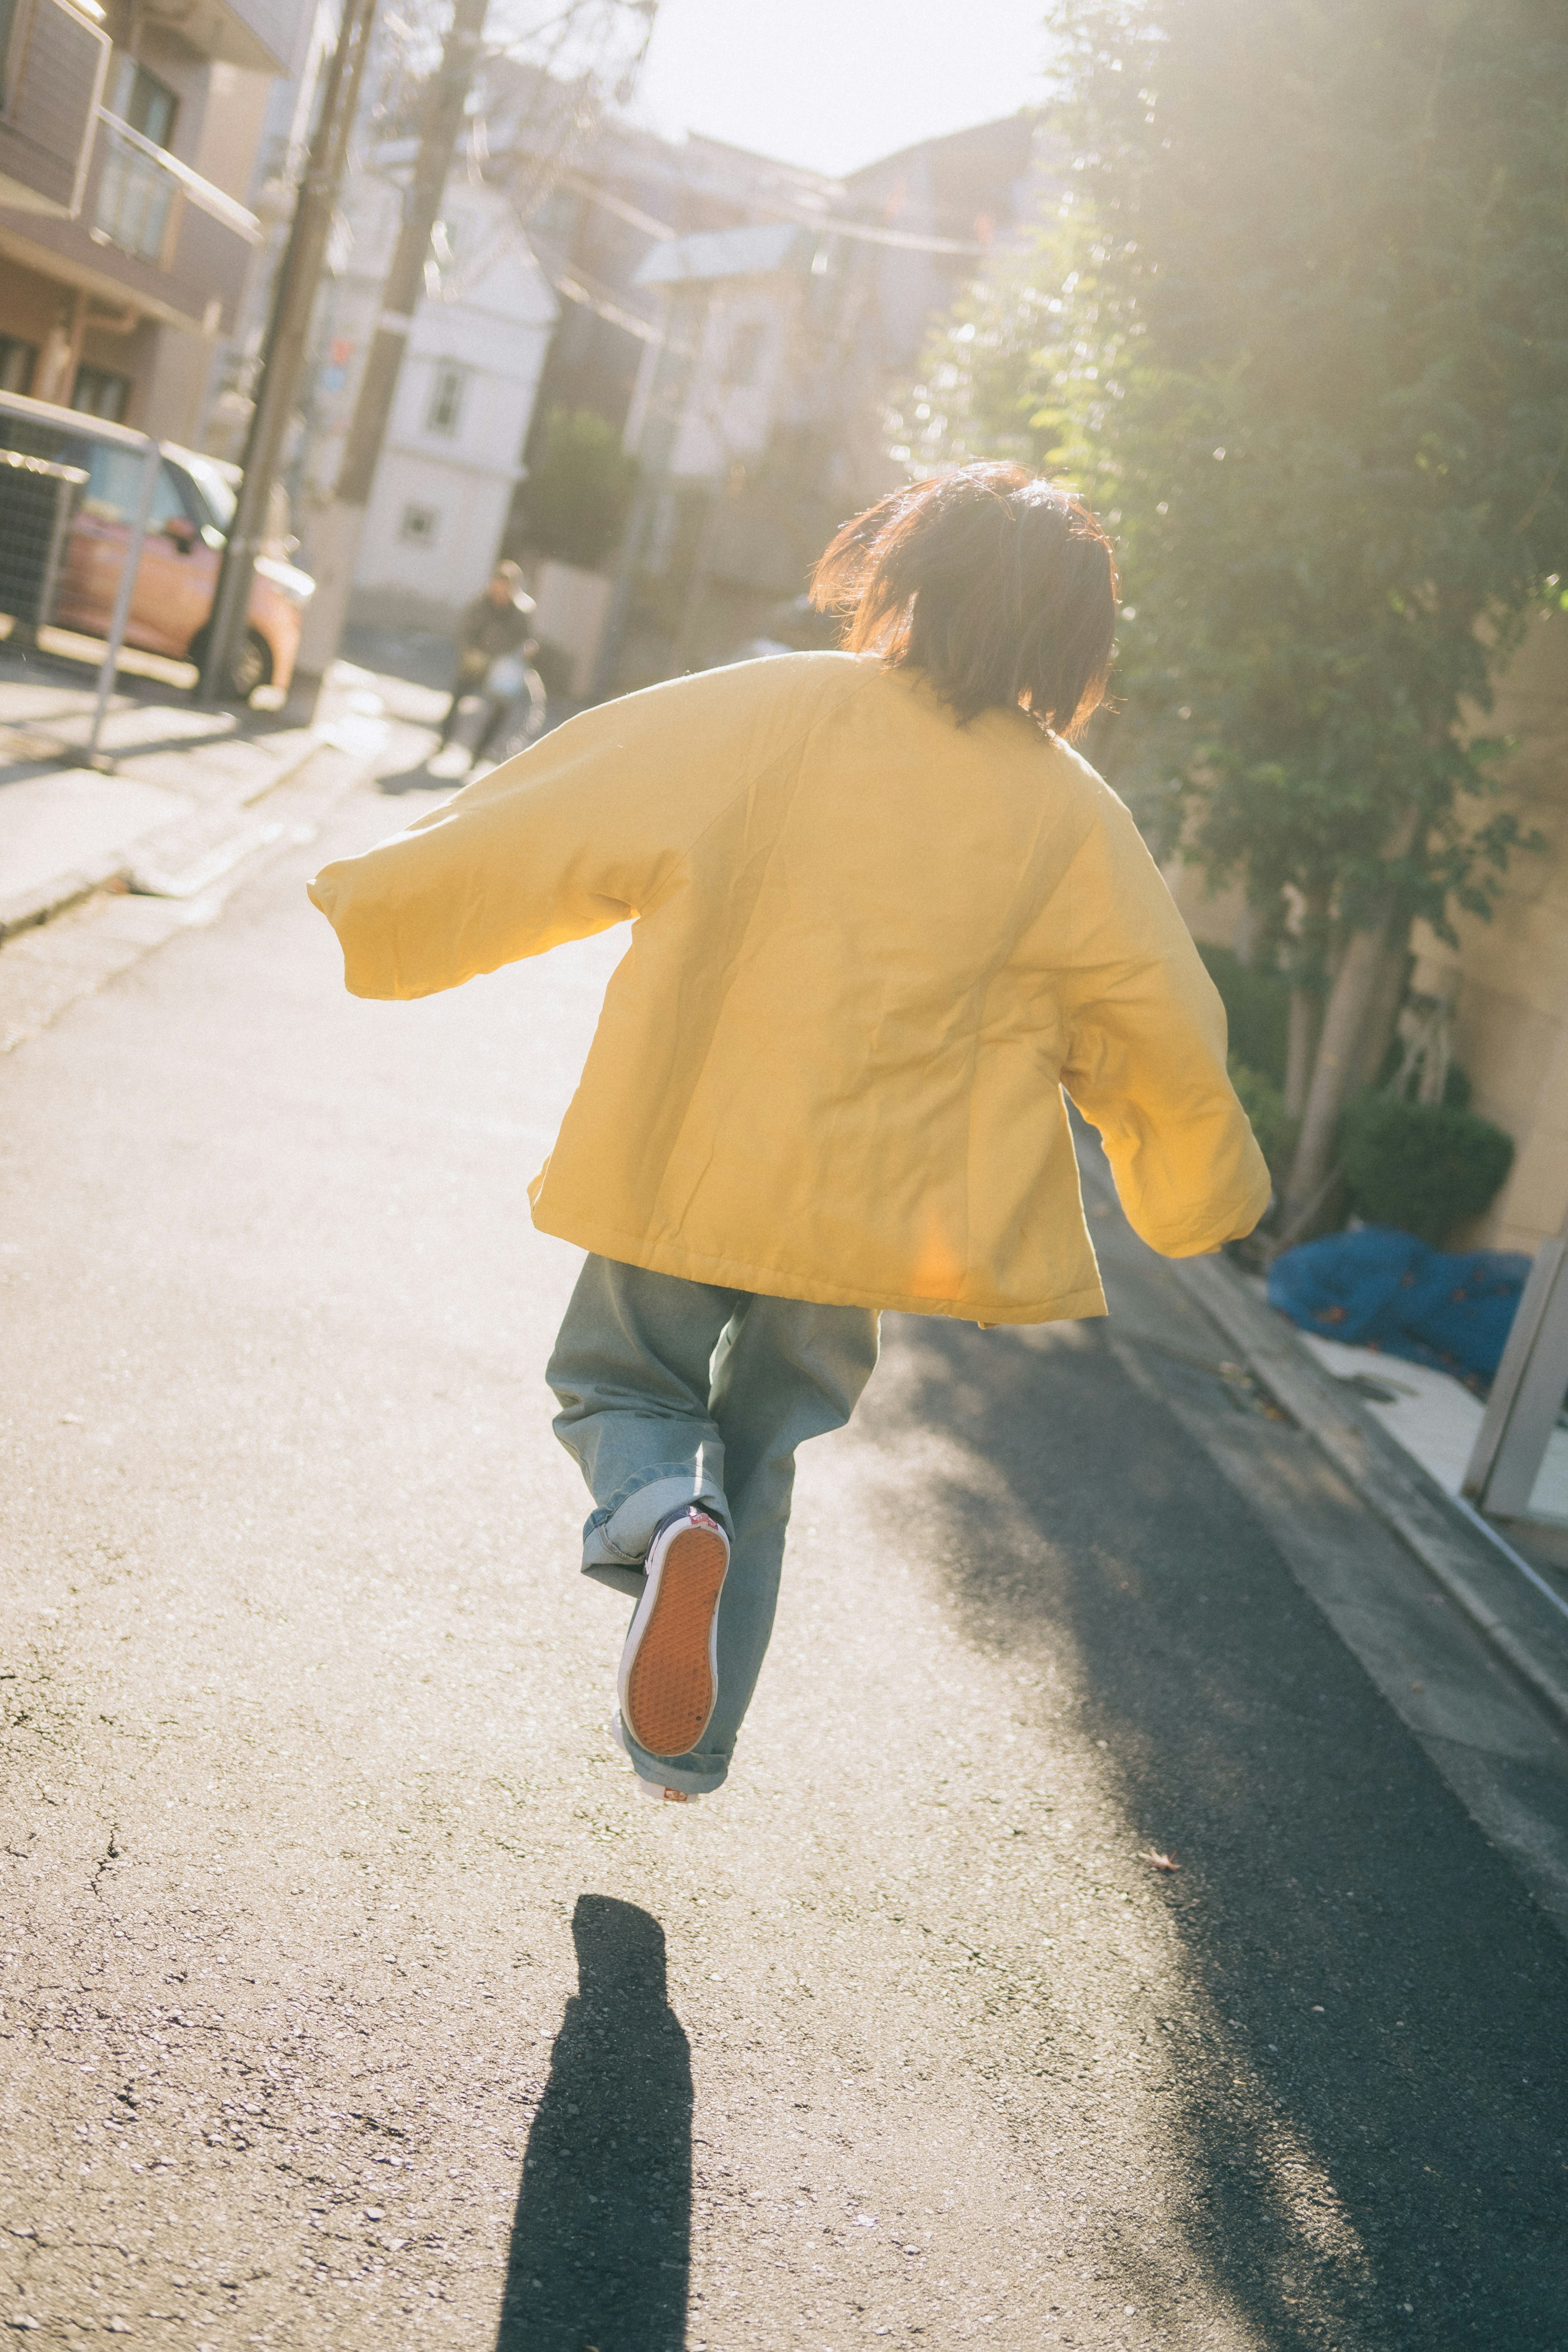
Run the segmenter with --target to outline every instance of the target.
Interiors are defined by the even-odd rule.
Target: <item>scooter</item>
[[[433,771],[447,762],[452,751],[467,751],[468,755],[466,775],[470,781],[523,750],[543,731],[546,722],[546,691],[542,679],[521,652],[494,656],[477,688],[461,698],[451,744],[430,763]]]

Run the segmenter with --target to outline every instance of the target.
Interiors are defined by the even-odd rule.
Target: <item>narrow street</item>
[[[576,1260],[530,1228],[525,1192],[576,1079],[618,933],[412,1006],[353,1002],[303,879],[427,804],[363,788],[238,890],[216,922],[174,936],[0,1062],[5,1786],[0,2319],[46,2344],[490,2352],[841,2352],[854,2345],[1148,2347],[1150,2352],[1560,2352],[1568,2342],[1568,1947],[1518,1872],[1298,1581],[1269,1525],[1097,1325],[1012,1333],[898,1318],[861,1417],[804,1455],[777,1636],[731,1787],[690,1809],[642,1805],[606,1730],[626,1605],[575,1572],[584,1494],[552,1436],[542,1370]],[[1563,1820],[1563,1743],[1510,1691],[1519,1773]]]

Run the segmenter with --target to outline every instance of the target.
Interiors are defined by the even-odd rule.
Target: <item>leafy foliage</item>
[[[1277,971],[1244,962],[1232,949],[1201,941],[1197,950],[1224,1003],[1227,1020],[1229,1051],[1234,1059],[1262,1076],[1278,1088],[1283,1086],[1286,1073],[1289,983]]]
[[[1233,1056],[1227,1065],[1231,1082],[1251,1125],[1258,1143],[1277,1182],[1287,1162],[1300,1123],[1289,1113],[1282,1089],[1268,1076]]]
[[[1515,1148],[1506,1132],[1468,1110],[1405,1101],[1392,1094],[1369,1090],[1352,1098],[1340,1121],[1339,1160],[1354,1210],[1369,1223],[1401,1228],[1440,1248],[1455,1227],[1487,1209],[1510,1171]]]
[[[621,539],[635,492],[637,468],[614,428],[593,411],[556,409],[547,420],[542,455],[519,488],[515,509],[522,545],[550,558],[592,570],[611,556]]]
[[[1446,931],[1451,906],[1486,912],[1520,834],[1492,797],[1496,744],[1473,730],[1490,703],[1489,671],[1568,562],[1568,16],[1556,0],[1061,0],[1054,17],[1063,83],[1060,169],[1047,173],[1035,247],[994,276],[933,355],[916,463],[1011,453],[1068,470],[1119,530],[1128,602],[1115,684],[1125,707],[1110,752],[1118,782],[1167,842],[1182,827],[1216,878],[1240,874],[1267,920],[1280,921],[1286,885],[1325,911],[1311,948],[1388,892]]]

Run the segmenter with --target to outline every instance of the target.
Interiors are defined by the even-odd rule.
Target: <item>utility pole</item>
[[[465,117],[468,95],[480,51],[489,0],[457,0],[439,66],[427,94],[412,182],[405,196],[402,225],[383,294],[383,307],[360,384],[333,498],[311,532],[311,557],[317,587],[306,614],[299,663],[306,674],[322,676],[337,652],[370,496],[414,315],[425,288],[425,267]]]
[[[588,699],[595,702],[611,695],[635,600],[638,579],[661,499],[668,492],[672,459],[712,296],[706,285],[692,289],[678,284],[668,290],[662,309],[659,340],[650,362],[652,373],[634,454],[640,467],[637,486],[617,556],[615,577],[588,686]]]
[[[223,559],[202,667],[199,692],[209,700],[224,699],[246,642],[248,604],[256,559],[264,541],[268,507],[305,362],[311,316],[353,131],[376,0],[343,0],[340,29],[278,279],[244,455],[243,477]]]

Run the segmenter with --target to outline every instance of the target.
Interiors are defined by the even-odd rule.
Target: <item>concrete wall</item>
[[[574,697],[587,694],[615,583],[606,576],[550,559],[537,564],[531,585],[537,607],[533,626],[539,638],[571,657],[572,667],[569,690]]]
[[[504,532],[548,336],[547,325],[523,326],[507,318],[424,303],[399,379],[386,444],[376,474],[355,574],[354,618],[394,620],[387,596],[401,600],[405,625],[441,625],[440,614],[450,619],[484,586]],[[459,426],[450,436],[428,429],[428,412],[438,373],[448,362],[464,370],[465,386]],[[412,509],[436,518],[434,536],[418,541],[408,537],[405,525]],[[416,604],[426,617],[416,623]]]
[[[670,461],[669,472],[678,477],[722,482],[735,459],[751,460],[762,454],[788,391],[787,371],[799,299],[798,278],[790,270],[721,283],[713,289]],[[745,352],[751,363],[738,372],[737,355]]]
[[[46,349],[52,336],[68,335],[76,290],[18,260],[0,252],[0,331],[34,346],[40,354],[39,368],[47,365]],[[36,376],[34,382],[22,388],[34,396],[44,396]]]
[[[513,478],[389,446],[381,455],[355,570],[349,617],[357,625],[444,631],[453,627],[464,606],[481,591],[490,573],[505,525]],[[434,538],[416,541],[404,534],[404,518],[411,508],[437,517]]]
[[[1518,1149],[1513,1172],[1476,1236],[1482,1244],[1529,1250],[1560,1232],[1568,1215],[1568,614],[1557,610],[1533,620],[1523,646],[1499,684],[1495,709],[1478,725],[1516,740],[1504,769],[1504,803],[1547,842],[1543,853],[1514,856],[1502,897],[1489,922],[1464,914],[1457,916],[1458,950],[1418,926],[1415,985],[1426,992],[1452,996],[1454,1056],[1473,1083],[1475,1108],[1513,1135]]]

